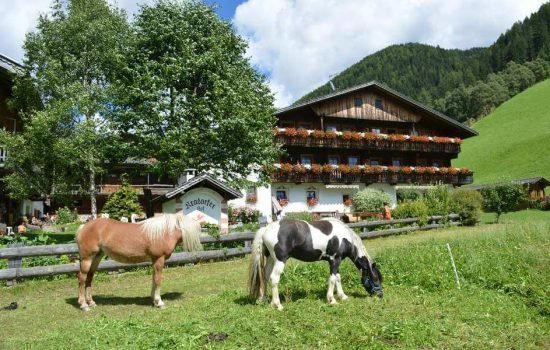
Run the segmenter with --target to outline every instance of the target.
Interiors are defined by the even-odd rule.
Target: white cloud
[[[233,22],[239,33],[249,41],[249,54],[253,63],[270,77],[270,83],[276,94],[278,106],[284,106],[328,80],[329,75],[337,73],[364,57],[392,44],[418,42],[449,48],[467,48],[491,45],[499,35],[517,21],[522,20],[531,13],[537,10],[544,0],[471,0],[459,1],[411,0],[248,0],[237,8]]]

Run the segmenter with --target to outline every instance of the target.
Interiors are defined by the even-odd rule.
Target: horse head
[[[365,289],[369,294],[371,296],[375,295],[382,298],[383,294],[382,282],[383,278],[381,272],[379,271],[375,262],[374,261],[371,265],[366,256],[364,256],[357,259],[358,266],[360,267],[361,273],[361,282]]]

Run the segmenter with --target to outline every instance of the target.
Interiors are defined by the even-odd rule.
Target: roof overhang
[[[223,182],[206,173],[202,173],[181,184],[180,186],[158,198],[158,199],[163,200],[168,200],[179,196],[195,188],[200,187],[206,187],[211,189],[219,193],[226,200],[230,200],[240,198],[242,197],[242,193]]]
[[[317,103],[334,99],[363,89],[372,88],[377,89],[393,97],[414,108],[417,108],[425,112],[427,115],[448,125],[456,128],[460,130],[463,138],[479,135],[477,131],[419,102],[383,84],[376,81],[372,81],[367,83],[345,89],[298,104],[293,105],[280,109],[275,112],[275,115],[279,115],[291,111],[298,110],[309,107]]]

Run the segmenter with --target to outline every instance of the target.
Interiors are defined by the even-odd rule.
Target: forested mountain
[[[449,92],[463,85],[467,86],[487,78],[488,74],[503,70],[510,61],[522,63],[540,58],[550,60],[550,3],[546,3],[535,13],[521,22],[515,24],[498,38],[494,44],[486,48],[475,48],[467,50],[449,50],[422,44],[413,43],[390,46],[363,59],[345,70],[332,79],[337,90],[344,89],[373,80],[381,82],[411,97],[434,107],[437,100],[443,98]],[[300,98],[297,103],[333,92],[328,83]]]

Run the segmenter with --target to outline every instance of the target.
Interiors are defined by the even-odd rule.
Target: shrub
[[[396,192],[398,202],[410,202],[418,200],[422,197],[420,193],[417,191],[413,189],[398,189]]]
[[[415,201],[405,202],[400,204],[393,210],[392,215],[395,219],[412,218],[418,218],[418,225],[423,226],[427,223],[429,214],[428,213],[428,208],[424,202],[420,200]]]
[[[352,200],[354,204],[355,210],[359,212],[381,212],[384,207],[384,203],[390,203],[391,199],[390,195],[386,193],[379,190],[368,188],[358,192],[354,195]]]
[[[498,223],[501,214],[516,210],[517,210],[518,204],[526,198],[526,194],[521,185],[517,184],[510,183],[506,184],[502,184],[484,188],[481,189],[481,193],[483,197],[483,205],[486,211],[492,212],[496,213],[496,222]]]
[[[479,222],[483,202],[483,198],[481,194],[475,190],[463,189],[457,189],[451,193],[450,202],[450,210],[454,213],[458,214],[463,225],[472,226]]]
[[[313,221],[313,214],[309,212],[290,212],[285,214],[284,219],[295,220],[303,220],[309,222]]]
[[[109,214],[109,217],[118,220],[122,217],[130,218],[131,214],[142,214],[143,210],[140,204],[139,205],[138,195],[131,187],[129,183],[125,181],[119,189],[110,195],[101,212]]]
[[[427,206],[429,215],[438,215],[447,216],[449,213],[449,207],[450,195],[448,187],[444,185],[440,185],[432,189],[430,189],[425,192],[423,200]]]
[[[57,214],[58,214],[57,218],[56,223],[62,225],[71,223],[76,221],[77,220],[77,216],[75,212],[73,212],[69,209],[67,207],[63,207],[58,210]]]
[[[260,216],[260,211],[246,207],[242,207],[240,208],[231,208],[230,212],[228,209],[228,220],[233,223],[239,221],[244,224],[253,223],[258,223]]]

